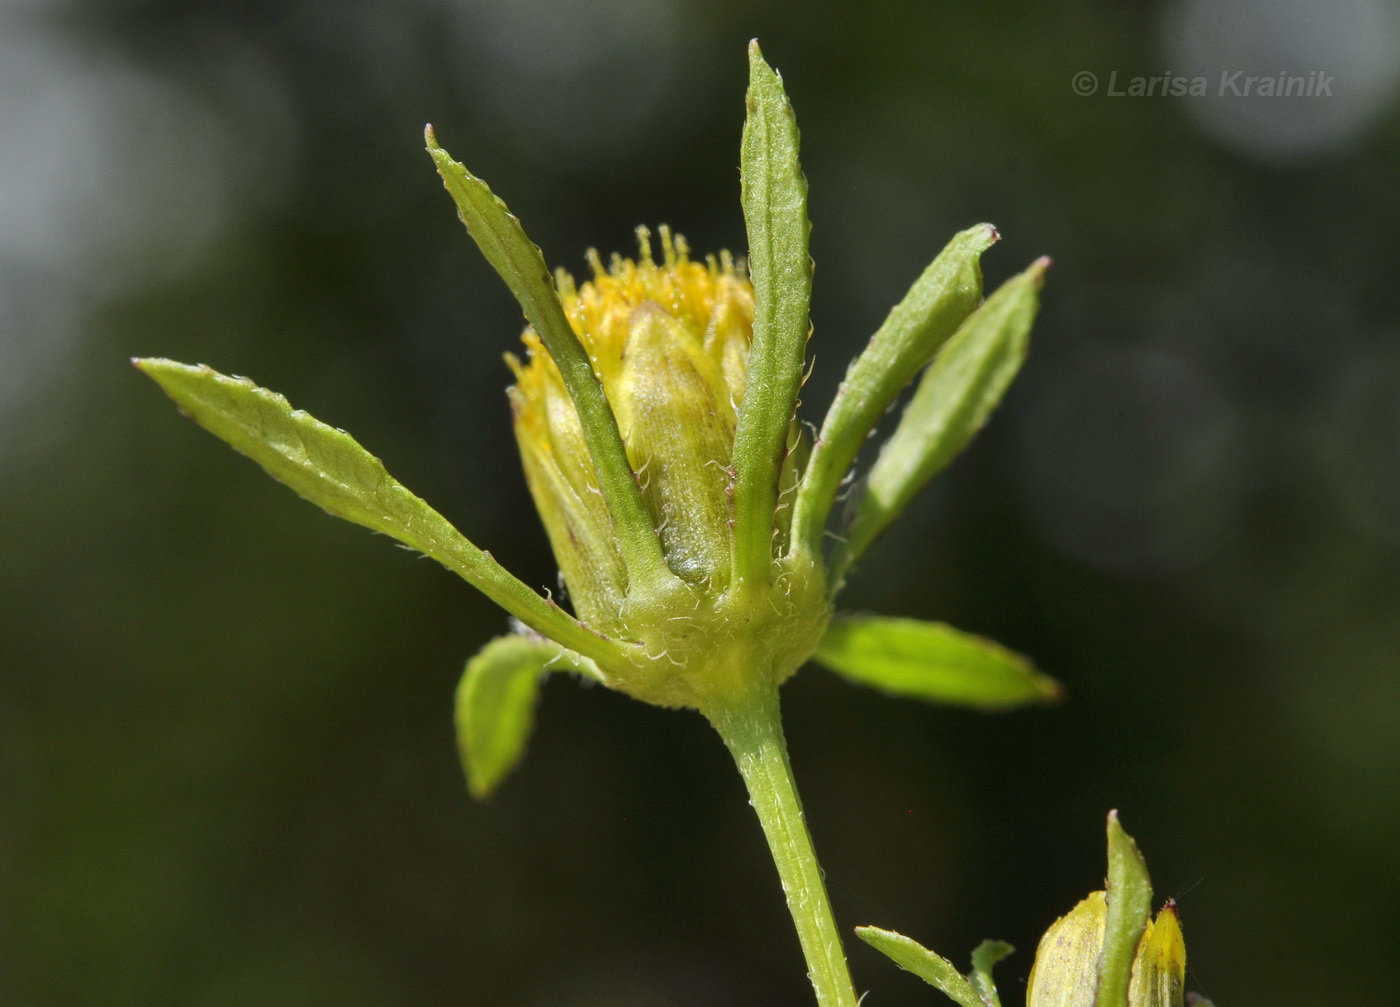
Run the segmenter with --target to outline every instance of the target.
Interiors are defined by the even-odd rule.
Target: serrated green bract
[[[1014,947],[1007,942],[994,940],[984,940],[974,950],[971,957],[972,969],[968,977],[975,990],[990,1007],[1002,1007],[999,995],[992,977],[992,970],[996,964],[1014,952]]]
[[[823,528],[842,479],[872,430],[902,390],[922,370],[982,300],[980,257],[999,237],[993,226],[983,223],[956,235],[919,277],[851,365],[825,418],[798,496],[793,537],[802,548],[818,549]]]
[[[962,1007],[988,1007],[987,1001],[980,996],[967,977],[963,976],[950,962],[909,938],[897,933],[873,927],[856,927],[856,933],[861,939],[887,956],[900,967],[916,975],[942,992]]]
[[[807,185],[798,160],[799,137],[793,112],[778,74],[765,62],[755,40],[749,47],[750,73],[746,120],[741,143],[742,200],[748,239],[748,270],[754,288],[755,310],[745,392],[739,409],[733,456],[734,482],[734,579],[767,578],[773,550],[773,524],[780,469],[801,383],[809,325],[808,312],[812,275],[808,250]]]
[[[922,379],[893,434],[883,446],[871,470],[844,541],[833,560],[833,582],[838,584],[847,569],[904,509],[917,491],[961,451],[987,420],[1018,371],[1027,351],[1029,332],[1037,310],[1038,292],[1049,261],[1044,258],[1006,282],[966,319],[955,335],[946,343]]]
[[[197,423],[261,465],[268,473],[329,513],[390,536],[450,568],[527,625],[594,659],[616,659],[615,645],[587,629],[526,586],[468,540],[431,507],[392,478],[380,462],[349,435],[291,407],[287,399],[244,378],[231,378],[204,366],[193,366],[162,359],[139,359],[133,363],[160,386]]]
[[[985,710],[999,710],[1056,700],[1063,690],[1055,680],[1036,670],[1025,658],[989,640],[960,631],[941,623],[863,615],[842,615],[832,621],[813,658],[849,680],[899,696]]]
[[[534,722],[534,710],[542,676],[549,671],[579,671],[592,674],[585,661],[551,641],[514,634],[493,639],[468,661],[456,692],[455,721],[459,750],[471,793],[478,798],[488,797],[522,757]]]
[[[1130,978],[1134,960],[1151,912],[1152,887],[1145,862],[1134,841],[1122,828],[1117,811],[1112,811],[1107,821],[1108,859],[1107,910],[1105,922],[1103,946],[1099,956],[1095,1007],[1123,1007],[1127,1004]]]

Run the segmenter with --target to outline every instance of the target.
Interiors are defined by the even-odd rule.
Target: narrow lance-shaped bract
[[[531,325],[547,346],[577,411],[585,420],[580,428],[598,478],[598,489],[612,514],[619,548],[630,578],[657,589],[666,576],[657,538],[645,512],[611,411],[585,351],[565,319],[542,254],[501,200],[482,182],[440,148],[430,125],[425,131],[427,147],[470,235],[513,293]]]
[[[993,226],[982,224],[956,235],[940,255],[930,264],[870,340],[865,350],[852,362],[823,423],[796,503],[793,534],[794,548],[819,552],[825,521],[844,477],[872,430],[908,383],[928,364],[982,299],[981,255],[1000,237]]]
[[[1025,358],[1030,330],[1038,307],[1038,293],[1050,261],[1043,257],[1022,273],[1006,282],[961,324],[926,371],[891,437],[881,448],[856,505],[854,516],[832,561],[832,582],[837,588],[851,565],[904,509],[918,491],[965,447],[997,407]]]
[[[798,129],[779,76],[766,64],[755,40],[749,47],[750,82],[741,152],[742,200],[749,243],[749,270],[755,293],[754,331],[748,380],[739,413],[732,463],[734,479],[734,569],[736,582],[768,583],[774,548],[774,516],[788,429],[795,415],[810,324],[808,316],[812,271],[808,251],[807,185],[798,160]]]
[[[271,475],[331,514],[394,538],[451,569],[531,628],[600,663],[611,665],[622,660],[627,650],[587,629],[507,572],[487,553],[475,546],[443,517],[391,477],[380,462],[345,432],[329,427],[302,411],[294,410],[283,396],[259,387],[246,378],[231,378],[204,366],[192,366],[157,358],[134,359],[135,366],[154,380],[196,422],[260,464]]]

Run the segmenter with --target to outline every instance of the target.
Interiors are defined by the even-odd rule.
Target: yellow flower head
[[[569,323],[582,344],[615,415],[627,454],[672,573],[690,583],[720,590],[729,572],[729,471],[739,403],[744,393],[754,314],[752,286],[727,251],[702,263],[691,260],[684,238],[660,227],[662,262],[654,261],[649,231],[638,228],[639,261],[614,256],[606,269],[594,251],[589,252],[593,278],[579,285],[561,269],[556,281]],[[594,626],[613,626],[627,593],[627,575],[576,410],[559,371],[533,328],[525,329],[526,362],[507,356],[517,382],[510,390],[516,432],[528,480],[578,613]]]
[[[777,688],[811,657],[862,684],[924,699],[995,709],[1052,698],[1059,691],[1021,657],[941,624],[849,614],[833,625],[834,598],[856,562],[913,498],[981,429],[1022,363],[1047,261],[1039,260],[984,299],[980,257],[999,237],[988,223],[959,231],[916,280],[852,363],[814,439],[804,438],[798,415],[809,356],[811,279],[806,180],[799,163],[797,124],[780,78],[751,43],[747,115],[740,146],[740,193],[747,233],[746,267],[725,253],[693,262],[683,239],[661,228],[659,258],[641,229],[637,259],[589,257],[593,276],[580,285],[562,271],[552,278],[544,256],[500,198],[425,132],[426,146],[468,232],[516,298],[527,321],[522,359],[511,357],[514,427],[530,488],[570,595],[570,610],[518,579],[389,474],[358,442],[248,382],[164,359],[137,361],[191,416],[327,511],[385,534],[449,567],[518,619],[521,628],[483,648],[464,674],[458,719],[472,789],[488,793],[520,756],[541,671],[569,669],[652,704],[699,709],[728,738],[744,727],[756,704],[776,709]],[[861,481],[852,485],[858,455],[883,417],[911,384],[918,387]]]

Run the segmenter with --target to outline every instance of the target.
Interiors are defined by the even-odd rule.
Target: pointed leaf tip
[[[1029,660],[987,639],[962,632],[946,624],[909,619],[842,614],[831,623],[814,656],[817,662],[855,683],[872,687],[897,696],[989,711],[1006,710],[1033,703],[1049,703],[1060,699],[1063,689],[1057,681],[1037,670]]]
[[[776,71],[769,65],[761,49],[758,38],[754,38],[748,43],[747,53],[750,67],[751,81],[757,75],[766,71],[767,75],[778,76]]]
[[[526,234],[519,220],[487,184],[430,139],[428,148],[446,189],[457,206],[459,217],[482,253],[509,288],[558,369],[577,412],[598,480],[598,488],[616,524],[619,546],[630,576],[638,584],[663,582],[672,579],[627,456],[614,415],[586,352],[566,317],[542,252]]]
[[[873,927],[856,927],[856,934],[869,945],[887,956],[899,967],[914,974],[942,992],[961,1007],[987,1007],[987,1002],[967,979],[948,961],[909,938],[895,932]]]

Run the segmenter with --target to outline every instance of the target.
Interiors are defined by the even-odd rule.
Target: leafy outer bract
[[[1062,690],[1057,681],[1040,672],[1025,658],[989,640],[959,631],[943,623],[865,615],[840,615],[831,622],[813,658],[849,680],[899,696],[985,710],[998,710],[1058,699]]]
[[[919,489],[953,459],[985,423],[1017,373],[1025,357],[1030,329],[1038,307],[1038,293],[1049,259],[1040,259],[1025,271],[1007,281],[964,321],[957,332],[943,347],[923,377],[889,440],[883,445],[870,472],[845,539],[833,560],[832,583],[838,586],[848,567],[907,506]]]
[[[535,707],[542,675],[550,671],[581,671],[595,674],[578,655],[570,653],[552,641],[516,634],[493,639],[468,661],[456,692],[455,720],[459,750],[471,793],[478,798],[487,798],[522,757],[533,725]]]
[[[540,249],[529,239],[518,220],[481,179],[477,178],[439,146],[431,127],[424,131],[428,150],[470,236],[512,292],[558,368],[577,411],[602,494],[615,522],[620,547],[630,578],[639,584],[654,584],[672,579],[628,459],[613,413],[586,352],[567,319]]]
[[[1126,1007],[1132,965],[1150,915],[1152,891],[1150,879],[1142,856],[1133,840],[1123,829],[1116,811],[1111,811],[1107,818],[1108,866],[1107,909],[1103,945],[1098,962],[1098,985],[1094,1007]]]
[[[476,547],[437,512],[391,477],[380,461],[345,432],[326,425],[303,411],[293,409],[286,399],[245,379],[225,376],[204,365],[192,366],[158,358],[134,360],[194,421],[261,465],[267,472],[306,499],[334,515],[392,537],[454,571],[529,627],[596,661],[618,661],[619,646],[588,629],[506,571],[489,554]]]
[[[796,504],[794,539],[800,548],[817,549],[827,516],[846,473],[868,436],[901,391],[923,369],[979,303],[983,294],[979,258],[999,237],[994,226],[984,223],[957,234],[920,276],[874,334],[866,348],[852,362],[825,417]]]
[[[857,935],[868,944],[883,953],[900,967],[916,975],[942,992],[962,1007],[988,1007],[971,983],[948,961],[909,938],[894,932],[868,926],[855,928]]]
[[[748,270],[754,288],[755,312],[745,391],[739,409],[732,463],[734,479],[734,581],[738,583],[767,578],[772,560],[776,497],[789,426],[796,408],[809,329],[809,307],[812,273],[808,250],[807,185],[798,160],[799,136],[794,116],[780,78],[765,61],[755,40],[749,46],[750,82],[741,148],[742,202],[748,238]]]

